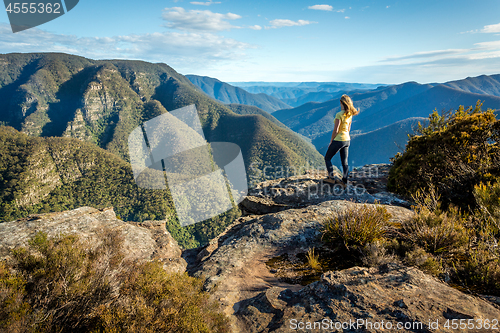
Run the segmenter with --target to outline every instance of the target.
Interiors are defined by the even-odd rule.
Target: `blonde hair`
[[[340,101],[343,105],[345,110],[344,113],[347,117],[356,115],[360,113],[359,109],[357,109],[355,108],[351,99],[349,96],[344,94],[343,96],[342,94]]]

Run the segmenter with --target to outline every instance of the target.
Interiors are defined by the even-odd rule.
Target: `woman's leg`
[[[335,140],[330,143],[324,158],[328,174],[328,177],[332,178],[333,176],[333,166],[331,160],[336,153],[343,147],[344,142],[340,141],[335,141]]]
[[[350,142],[351,141],[345,141],[341,143],[345,144],[340,150],[340,155],[343,171],[343,175],[342,182],[347,183],[348,176],[349,172],[348,165],[348,153]]]

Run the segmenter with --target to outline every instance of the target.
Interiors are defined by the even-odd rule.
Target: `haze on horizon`
[[[413,81],[421,83],[442,82],[474,76],[500,73],[500,0],[486,0],[479,2],[445,0],[401,1],[346,0],[290,1],[280,0],[262,1],[222,0],[218,1],[152,0],[145,2],[127,0],[99,2],[95,0],[82,0],[72,11],[39,27],[12,34],[5,10],[0,17],[0,52],[62,52],[97,59],[131,59],[166,63],[182,74],[193,74],[213,77],[226,82],[266,81],[277,82],[348,82],[392,84]]]

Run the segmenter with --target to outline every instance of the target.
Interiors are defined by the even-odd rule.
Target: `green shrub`
[[[21,276],[11,273],[9,268],[5,264],[0,262],[0,331],[8,333],[21,332],[29,332],[29,315],[31,311],[31,307],[24,299],[26,281]]]
[[[121,250],[122,240],[117,233],[106,230],[102,230],[102,243],[94,247],[79,241],[76,235],[61,236],[50,239],[43,233],[39,233],[29,241],[29,246],[13,250],[13,256],[15,260],[14,268],[21,274],[26,282],[26,289],[25,299],[33,309],[30,320],[36,329],[43,332],[81,332],[86,331],[96,325],[97,318],[92,315],[95,306],[105,301],[112,295],[112,278],[111,271],[118,269],[122,258]]]
[[[493,180],[496,176],[500,176],[500,156],[499,152],[500,122],[495,119],[495,115],[492,110],[485,111],[481,110],[482,103],[478,102],[474,108],[470,106],[466,111],[462,106],[455,112],[440,116],[436,111],[429,116],[429,125],[425,127],[420,126],[417,135],[411,136],[408,142],[404,153],[395,157],[389,174],[388,185],[389,190],[405,195],[410,196],[420,189],[426,190],[431,186],[435,186],[444,206],[452,204],[466,210],[473,210],[478,206],[473,194],[474,185]]]
[[[132,270],[124,272],[119,298],[109,305],[101,305],[98,310],[99,316],[102,320],[102,332],[140,332],[145,333],[168,332],[229,332],[227,320],[222,313],[217,313],[218,304],[208,299],[208,294],[203,292],[203,284],[201,280],[190,277],[185,274],[169,274],[163,270],[161,262],[149,262],[137,266]]]
[[[209,294],[202,291],[202,281],[189,277],[185,274],[170,274],[163,270],[160,262],[137,263],[123,260],[122,247],[123,240],[116,231],[102,230],[98,242],[83,241],[75,235],[60,236],[49,239],[46,234],[40,233],[30,240],[27,247],[18,248],[12,252],[12,268],[0,265],[0,328],[2,332],[162,332],[227,332],[229,327],[226,319],[219,309],[219,304],[209,300]],[[13,269],[18,273],[12,274],[9,269]]]
[[[492,246],[487,246],[483,243],[477,247],[468,251],[464,256],[464,260],[453,262],[452,267],[453,278],[462,286],[470,291],[473,291],[486,294],[500,295],[500,265],[498,251],[492,251]]]
[[[442,261],[437,259],[432,255],[426,252],[424,249],[417,247],[411,251],[407,252],[405,256],[405,261],[408,265],[415,266],[427,273],[436,276],[443,272]]]
[[[351,247],[362,247],[382,237],[386,232],[388,228],[388,222],[391,216],[383,206],[370,207],[364,204],[361,208],[357,207],[348,208],[344,213],[337,216],[328,218],[324,221],[322,229],[322,239],[329,243],[341,243],[348,249]]]

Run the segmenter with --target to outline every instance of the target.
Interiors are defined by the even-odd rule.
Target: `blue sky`
[[[115,0],[81,0],[74,9],[61,17],[35,28],[13,34],[5,11],[0,14],[0,52],[62,52],[79,55],[94,59],[135,59],[166,63],[182,74],[206,75],[228,82],[245,81],[337,81],[370,83],[441,82],[479,75],[500,73],[500,0],[467,1],[463,0],[407,0],[395,1],[341,0],[310,0],[304,1],[284,0],[252,1],[230,0],[193,1],[185,0],[149,0],[145,1]]]

